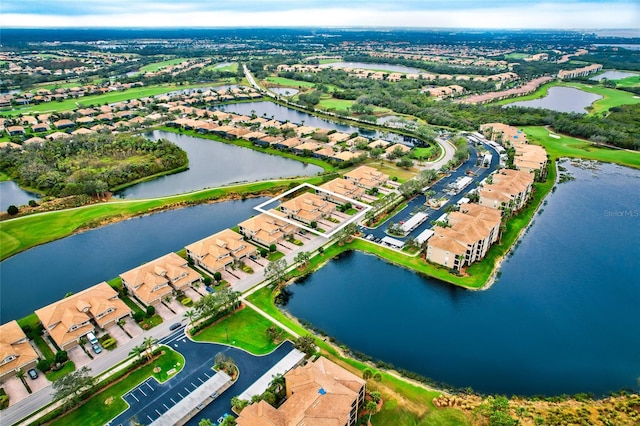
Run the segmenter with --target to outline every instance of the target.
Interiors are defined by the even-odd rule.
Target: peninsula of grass
[[[121,398],[124,394],[153,375],[160,383],[169,378],[166,372],[174,368],[178,371],[183,368],[185,361],[183,356],[167,347],[162,347],[165,353],[147,364],[135,370],[120,380],[85,401],[77,408],[52,422],[51,425],[58,425],[62,426],[79,424],[86,425],[103,425],[127,409],[129,405]],[[159,374],[152,371],[156,368],[160,368]]]
[[[616,86],[623,87],[633,87],[640,86],[640,75],[636,75],[638,76],[633,76],[618,80],[615,80]]]
[[[619,164],[635,168],[640,168],[640,152],[628,150],[603,147],[595,144],[589,141],[554,133],[545,127],[537,126],[522,126],[521,129],[525,132],[530,143],[537,144],[543,146],[551,158],[555,159],[563,157],[579,158]],[[556,137],[549,136],[553,133]]]
[[[234,346],[247,351],[255,355],[263,355],[272,352],[278,345],[266,335],[267,329],[275,324],[273,323],[249,307],[245,307],[206,328],[193,337],[194,341],[218,343]],[[280,341],[291,337],[283,331]]]
[[[272,194],[286,190],[291,186],[307,182],[318,185],[322,180],[321,176],[309,178],[285,179],[234,185],[211,189],[206,189],[190,193],[153,199],[141,200],[119,200],[64,210],[41,213],[19,217],[1,222],[0,233],[0,260],[25,250],[29,248],[65,237],[81,230],[89,229],[110,222],[133,217],[170,208],[179,207],[237,197],[245,197],[252,194],[259,195],[268,193]]]
[[[76,99],[67,99],[60,102],[54,101],[3,111],[1,112],[0,116],[14,116],[20,114],[47,113],[67,111],[90,106],[108,104],[158,95],[178,90],[202,87],[207,87],[226,82],[226,80],[214,82],[185,85],[177,85],[173,84],[138,87],[119,92],[112,92],[102,95],[91,95]]]
[[[311,88],[315,87],[316,83],[296,80],[287,78],[270,76],[265,79],[264,81],[277,85],[290,87],[295,88]]]

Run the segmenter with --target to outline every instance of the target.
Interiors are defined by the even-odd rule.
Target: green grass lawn
[[[43,337],[42,335],[35,337],[34,342],[40,351],[47,360],[52,361],[53,361],[55,356],[52,349],[51,348],[46,342]]]
[[[532,55],[525,53],[523,53],[513,52],[506,55],[505,56],[506,59],[510,59],[517,60],[529,57]]]
[[[621,164],[629,167],[640,168],[640,152],[613,149],[598,147],[591,142],[563,135],[558,135],[559,139],[553,138],[549,136],[550,132],[546,128],[539,126],[525,126],[520,128],[527,134],[528,141],[543,146],[548,153],[553,158],[568,157],[588,159]]]
[[[113,92],[102,95],[93,95],[75,99],[67,99],[60,102],[55,101],[42,103],[38,105],[34,105],[3,111],[0,116],[12,116],[20,114],[54,112],[64,111],[94,105],[102,105],[108,103],[114,103],[123,101],[162,94],[177,90],[191,88],[210,86],[215,83],[208,83],[206,84],[184,85],[159,85],[134,88],[119,92]]]
[[[78,408],[55,420],[50,424],[63,426],[70,425],[103,425],[125,410],[128,406],[122,398],[124,394],[145,380],[153,375],[157,379],[167,378],[166,371],[174,368],[179,371],[184,365],[184,359],[182,355],[164,346],[166,353],[148,364],[132,372],[125,378],[85,401]],[[154,367],[160,367],[161,373],[153,373]]]
[[[202,342],[210,342],[228,344],[245,350],[256,355],[262,355],[272,352],[277,346],[273,341],[266,336],[266,331],[273,323],[259,314],[248,306],[213,324],[194,336],[194,340]],[[290,338],[287,334],[283,332],[283,339]]]
[[[471,424],[463,412],[451,408],[437,409],[428,412],[423,416],[416,415],[403,406],[399,405],[396,400],[384,400],[383,406],[379,412],[371,417],[371,422],[373,426],[394,426],[398,425],[409,426],[462,426]]]
[[[640,86],[640,75],[638,76],[633,76],[618,80],[614,80],[617,86],[626,87],[631,87]]]
[[[319,183],[321,179],[317,177],[311,178],[287,179],[265,182],[259,182],[198,191],[193,193],[148,200],[116,201],[35,215],[26,216],[2,222],[0,230],[0,260],[31,247],[65,237],[80,229],[89,228],[107,220],[138,215],[160,208],[185,202],[197,202],[219,198],[230,194],[249,193],[288,188],[289,184],[294,183],[310,182],[314,184]]]
[[[272,262],[281,258],[284,257],[284,253],[283,253],[279,251],[276,251],[269,254],[267,258],[268,261]]]
[[[234,72],[234,73],[238,71],[238,64],[237,62],[233,62],[229,64],[224,66],[219,66],[220,64],[211,65],[204,68],[207,70],[223,72]]]
[[[352,100],[335,99],[330,97],[326,97],[325,98],[325,94],[317,106],[318,108],[326,110],[346,111],[356,102]]]
[[[68,360],[60,370],[56,371],[51,371],[45,374],[48,380],[52,382],[70,373],[75,370],[75,365],[72,361]]]
[[[158,62],[152,63],[144,66],[139,70],[142,72],[155,72],[165,67],[179,64],[187,60],[187,58],[177,58]]]

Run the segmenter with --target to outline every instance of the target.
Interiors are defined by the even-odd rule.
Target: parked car
[[[98,354],[102,352],[102,347],[98,344],[96,343],[92,345],[92,348],[95,353]]]
[[[205,286],[206,291],[210,293],[214,293],[215,292],[214,288],[213,288],[210,286]]]
[[[170,325],[169,330],[173,331],[181,327],[182,324],[178,322],[179,323],[174,323]]]
[[[27,373],[29,377],[33,380],[37,379],[38,378],[38,374],[36,369],[29,369]]]
[[[217,423],[219,426],[224,421],[226,417],[230,416],[230,414],[228,413],[226,413],[224,414],[218,418]]]

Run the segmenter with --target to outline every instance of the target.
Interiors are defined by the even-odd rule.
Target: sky
[[[553,29],[640,28],[640,0],[398,0],[385,1],[371,0],[118,0],[0,0],[0,28],[95,27],[414,27],[437,28],[530,28]]]

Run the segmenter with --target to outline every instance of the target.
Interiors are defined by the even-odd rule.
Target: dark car
[[[174,323],[170,325],[169,330],[173,331],[181,327],[182,324],[180,323]]]
[[[33,380],[37,379],[38,378],[38,374],[36,370],[34,369],[29,369],[27,373],[29,377]]]

